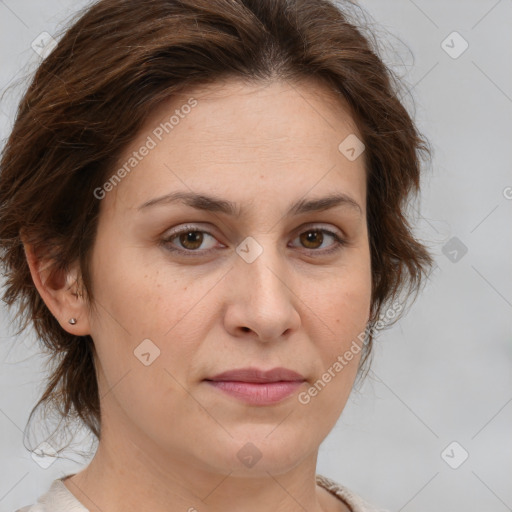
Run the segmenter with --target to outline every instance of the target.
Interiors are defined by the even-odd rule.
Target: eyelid
[[[205,233],[213,238],[217,240],[217,236],[208,228],[205,228],[199,224],[185,224],[180,227],[165,234],[162,239],[162,244],[166,246],[173,239],[182,234],[189,232],[188,231]],[[192,253],[201,254],[205,254],[215,249],[201,250],[197,250],[195,251],[176,248],[170,249],[177,252],[186,253],[192,255]]]
[[[294,232],[292,240],[301,234],[308,231],[318,231],[326,234],[334,238],[334,242],[331,248],[327,249],[312,249],[302,248],[303,251],[311,253],[318,253],[318,255],[328,255],[350,244],[344,232],[338,228],[326,227],[320,223],[305,223],[297,228]],[[181,254],[185,256],[200,257],[208,254],[218,249],[212,248],[204,250],[190,250],[173,247],[169,248],[171,241],[178,236],[189,231],[205,233],[213,238],[217,239],[216,235],[209,229],[205,228],[200,224],[185,224],[178,228],[164,235],[161,244],[171,252]]]
[[[295,237],[307,231],[319,231],[325,233],[334,238],[335,241],[331,248],[322,250],[318,249],[311,249],[303,248],[304,251],[326,256],[335,253],[344,247],[350,245],[347,236],[339,228],[333,229],[331,227],[327,228],[321,224],[314,224],[305,224],[299,227],[296,231]]]

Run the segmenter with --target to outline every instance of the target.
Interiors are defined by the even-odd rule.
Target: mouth
[[[221,373],[205,380],[209,385],[224,393],[244,402],[254,405],[269,405],[277,403],[292,395],[307,380],[303,376],[296,372],[285,368],[277,368],[267,371],[254,368],[242,368]]]

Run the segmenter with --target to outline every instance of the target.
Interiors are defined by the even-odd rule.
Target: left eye
[[[327,237],[334,239],[335,243],[331,244],[331,248],[321,252],[328,253],[337,250],[346,243],[339,235],[326,229],[312,228],[303,232],[297,237],[306,248],[315,251],[319,249]]]
[[[162,241],[165,247],[170,251],[182,253],[189,255],[193,252],[203,254],[209,252],[214,248],[215,244],[211,245],[202,251],[198,250],[209,237],[215,241],[215,237],[207,231],[196,229],[198,228],[189,227],[173,233]],[[338,234],[323,228],[311,228],[300,233],[294,240],[299,240],[307,250],[324,254],[333,252],[340,249],[347,242],[338,235]],[[330,249],[322,250],[323,243],[330,238],[335,242],[330,244]],[[176,247],[173,242],[174,240],[178,241],[181,247]]]

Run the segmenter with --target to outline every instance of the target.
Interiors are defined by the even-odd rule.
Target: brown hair
[[[350,2],[345,13],[329,0],[101,0],[84,10],[39,67],[18,108],[14,126],[4,148],[0,164],[0,247],[6,284],[3,299],[9,307],[17,303],[16,319],[20,327],[18,334],[31,322],[55,364],[44,392],[28,419],[41,404],[52,405],[64,418],[77,417],[100,439],[100,406],[94,360],[94,345],[91,336],[74,336],[63,330],[34,287],[20,236],[57,270],[67,269],[73,262],[80,262],[83,287],[90,306],[95,304],[88,265],[96,231],[100,202],[93,192],[111,176],[114,163],[125,146],[132,141],[147,117],[160,102],[193,86],[210,84],[221,78],[237,77],[249,81],[320,79],[336,91],[349,107],[364,141],[367,177],[367,212],[372,271],[372,326],[386,306],[406,289],[408,297],[419,288],[433,260],[425,247],[414,238],[405,212],[410,194],[419,192],[421,156],[429,156],[431,151],[400,100],[397,76],[384,64],[377,49],[350,18]],[[361,367],[369,355],[374,333],[369,331]]]

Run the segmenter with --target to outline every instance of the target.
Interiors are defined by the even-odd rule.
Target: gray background
[[[414,96],[416,117],[420,129],[430,139],[435,151],[432,165],[426,168],[422,196],[417,204],[416,231],[435,253],[437,266],[432,278],[407,315],[391,329],[382,332],[376,344],[373,371],[361,387],[355,390],[337,425],[321,447],[317,472],[339,481],[381,507],[396,511],[512,510],[512,445],[510,431],[512,420],[511,349],[512,317],[511,226],[512,202],[512,1],[366,0],[360,3],[373,16],[384,47],[396,49],[385,53],[388,62],[402,77]],[[23,447],[22,435],[30,410],[40,395],[45,369],[33,335],[13,336],[5,308],[0,308],[0,453],[0,510],[8,512],[35,501],[56,477],[78,471],[88,461],[66,454],[76,461],[58,460],[44,470]],[[41,32],[58,33],[69,16],[89,2],[65,0],[0,0],[0,90],[36,68],[40,58],[30,45]],[[21,88],[7,95],[0,106],[0,138],[6,138],[12,123]],[[455,30],[470,46],[456,59],[444,50],[459,52],[464,41],[452,36],[443,42]],[[458,444],[444,451],[454,440]]]

